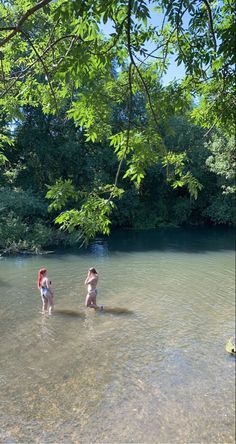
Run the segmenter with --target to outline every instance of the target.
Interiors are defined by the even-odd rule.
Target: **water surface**
[[[234,443],[234,376],[235,358],[225,352],[225,344],[234,331],[234,239],[232,231],[220,229],[169,230],[138,232],[116,232],[107,240],[97,240],[87,250],[66,251],[40,256],[1,258],[0,263],[0,300],[1,368],[0,373],[1,405],[1,442],[8,443]],[[47,267],[55,289],[56,309],[53,316],[41,315],[41,300],[35,285],[37,272],[41,266]],[[104,313],[84,308],[85,290],[83,283],[90,266],[95,266],[100,274],[98,302],[105,306]]]

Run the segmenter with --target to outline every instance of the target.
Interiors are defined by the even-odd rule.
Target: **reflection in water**
[[[194,442],[221,444],[234,442],[234,375],[235,359],[225,349],[225,345],[234,332],[234,287],[235,283],[233,237],[228,231],[202,230],[177,230],[154,232],[119,232],[104,243],[100,240],[91,245],[90,249],[37,257],[5,258],[0,263],[0,287],[1,301],[0,310],[1,360],[1,428],[0,441],[4,443],[95,443],[112,444],[134,442],[149,444],[180,444]],[[53,316],[40,314],[41,303],[35,283],[36,271],[43,265],[50,270],[55,290],[56,307]],[[104,304],[104,311],[97,311],[84,307],[84,277],[87,269],[93,265],[99,269],[99,303]]]
[[[89,247],[90,252],[96,257],[102,258],[103,257],[107,257],[109,253],[108,252],[108,244],[106,240],[101,239],[97,239],[91,243]]]
[[[191,253],[201,253],[209,251],[235,250],[235,234],[233,230],[220,227],[203,228],[195,227],[187,227],[185,228],[164,228],[140,231],[136,230],[130,230],[125,233],[125,237],[123,230],[115,231],[111,242],[109,242],[109,252],[116,251],[116,252],[145,251],[171,251]]]

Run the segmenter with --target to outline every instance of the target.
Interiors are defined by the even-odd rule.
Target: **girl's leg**
[[[46,310],[47,312],[48,305],[48,301],[46,297],[41,293],[41,298],[43,306],[42,307],[42,311],[44,314]]]
[[[96,296],[95,299],[95,304],[94,301],[94,297],[93,293],[92,295],[88,293],[85,300],[85,306],[87,307],[94,308],[98,308],[98,306],[96,304]]]
[[[48,312],[49,310],[49,315],[53,314],[52,313],[53,307],[54,306],[53,302],[53,298],[51,294],[48,294],[48,303],[49,307]]]
[[[96,300],[97,292],[96,290],[91,294],[87,294],[85,302],[85,306],[92,308],[99,309],[103,310],[103,306],[100,307],[97,305]]]
[[[103,310],[103,306],[98,307],[100,306],[98,306],[96,301],[97,293],[97,288],[94,292],[94,295],[91,302],[93,304],[94,308],[100,309]]]

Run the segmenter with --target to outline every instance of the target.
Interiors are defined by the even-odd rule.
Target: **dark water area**
[[[235,357],[226,352],[225,345],[235,328],[235,238],[233,230],[221,228],[194,228],[144,231],[114,231],[108,239],[97,238],[87,249],[59,250],[49,255],[6,257],[0,259],[0,302],[1,366],[0,375],[1,403],[0,442],[9,443],[221,443],[235,443]],[[37,270],[43,266],[47,268],[55,290],[55,313],[51,316],[41,314],[41,300],[36,285]],[[105,305],[102,312],[84,307],[86,291],[84,285],[87,269],[94,265],[99,272],[98,303]]]

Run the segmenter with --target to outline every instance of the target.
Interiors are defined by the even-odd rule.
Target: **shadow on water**
[[[59,308],[54,310],[53,315],[57,315],[66,317],[79,318],[85,318],[86,314],[82,311],[69,309],[63,308]],[[134,312],[125,308],[117,307],[104,307],[102,311],[100,310],[96,311],[99,313],[105,314],[107,313],[117,315],[132,315]],[[95,311],[94,309],[88,308],[88,310],[92,310]]]
[[[53,311],[53,315],[57,315],[67,317],[71,317],[76,318],[76,317],[80,318],[84,318],[85,317],[85,313],[84,312],[70,309],[66,309],[62,308],[60,309],[56,309]]]
[[[102,313],[107,313],[117,315],[133,315],[134,313],[134,312],[128,309],[119,307],[111,307],[105,306],[102,311]]]
[[[0,287],[4,287],[7,288],[11,287],[10,283],[6,281],[3,281],[1,278],[0,281]]]

